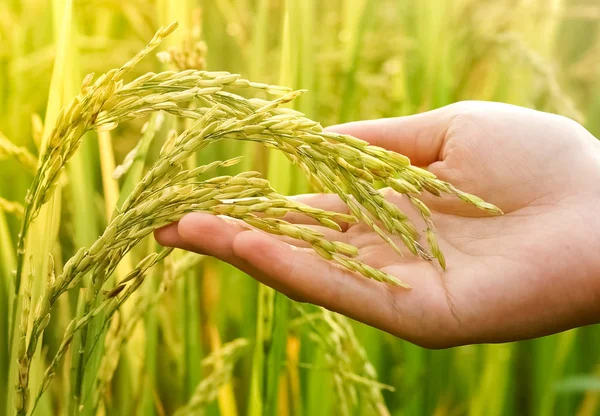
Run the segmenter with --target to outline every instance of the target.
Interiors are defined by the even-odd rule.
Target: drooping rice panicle
[[[304,117],[299,113],[276,107],[295,98],[302,92],[291,92],[272,102],[254,99],[244,99],[236,94],[220,92],[225,87],[249,87],[275,93],[286,92],[284,88],[249,82],[234,74],[189,70],[178,73],[168,72],[145,75],[125,85],[119,78],[140,57],[136,57],[122,68],[99,78],[90,88],[84,80],[85,95],[75,100],[68,111],[70,123],[64,123],[66,117],[64,112],[52,137],[69,136],[62,146],[53,146],[57,141],[50,140],[49,157],[44,159],[45,173],[40,185],[33,187],[33,197],[29,194],[25,217],[33,216],[43,201],[42,195],[47,195],[56,182],[56,176],[77,147],[82,133],[91,128],[110,129],[122,122],[161,110],[185,117],[199,119],[190,133],[177,139],[181,142],[186,139],[186,148],[177,147],[177,152],[155,170],[155,177],[167,174],[170,169],[166,164],[176,165],[192,153],[189,149],[199,150],[195,143],[201,136],[205,143],[226,138],[257,141],[282,151],[320,184],[329,183],[324,189],[351,193],[376,219],[381,220],[389,232],[398,233],[411,252],[428,259],[428,254],[417,245],[414,232],[397,209],[383,200],[373,201],[374,195],[369,183],[376,179],[392,182],[396,173],[408,183],[434,193],[444,192],[456,194],[463,199],[491,212],[499,212],[495,207],[461,193],[431,174],[410,165],[407,159],[390,151],[362,144],[361,140],[323,132],[318,124]],[[179,107],[177,103],[186,102],[196,98],[207,105],[193,110]],[[360,187],[349,178],[362,177],[363,183]],[[341,180],[347,189],[333,185]],[[138,190],[149,184],[139,183]],[[384,238],[383,232],[373,227]],[[355,208],[353,214],[359,214]]]

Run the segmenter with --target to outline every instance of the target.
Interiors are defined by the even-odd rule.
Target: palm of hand
[[[415,288],[410,294],[397,289],[391,291],[387,301],[403,320],[411,312],[418,325],[405,332],[406,323],[391,323],[390,333],[402,327],[401,335],[423,345],[442,346],[474,342],[505,341],[544,335],[598,320],[598,314],[589,314],[589,307],[598,297],[595,271],[600,270],[600,261],[590,258],[589,252],[600,246],[600,237],[589,231],[599,227],[593,211],[600,201],[600,194],[591,192],[600,180],[595,139],[573,122],[551,115],[483,102],[484,108],[460,113],[450,121],[443,140],[440,159],[429,166],[433,172],[464,190],[478,195],[504,209],[505,216],[489,218],[454,199],[425,198],[431,208],[441,248],[449,266],[444,273],[437,265],[409,256],[401,257],[364,225],[351,226],[346,232],[346,241],[359,247],[363,261],[401,279]],[[419,216],[399,196],[390,193],[389,198],[410,214],[412,220],[419,224]],[[403,305],[410,296],[419,300],[408,302],[414,310],[408,312]],[[491,119],[488,105],[496,108]],[[548,133],[541,138],[540,131]]]

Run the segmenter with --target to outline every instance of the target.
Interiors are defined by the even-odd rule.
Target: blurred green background
[[[90,0],[73,2],[74,18],[69,48],[72,52],[65,78],[76,86],[89,71],[98,74],[122,64],[148,41],[158,27],[178,19],[181,28],[167,40],[165,47],[180,45],[188,36],[207,42],[207,69],[231,71],[255,81],[309,89],[295,107],[325,125],[354,120],[412,114],[462,100],[489,100],[507,102],[573,117],[600,138],[600,0],[199,0]],[[150,312],[128,348],[140,354],[122,358],[118,372],[127,373],[126,367],[153,356],[153,385],[143,392],[144,379],[117,378],[111,391],[112,402],[100,414],[167,414],[187,400],[200,377],[199,361],[222,342],[242,336],[254,341],[253,352],[244,355],[230,385],[206,411],[210,414],[336,415],[339,405],[322,352],[310,340],[311,327],[297,330],[288,325],[296,311],[283,296],[266,293],[252,280],[227,266],[205,258],[198,267],[178,280],[171,294]],[[510,344],[471,346],[438,351],[427,351],[365,326],[352,324],[381,381],[396,390],[383,392],[390,415],[600,415],[600,326],[587,327],[541,339]],[[39,121],[45,114],[64,0],[0,0],[0,130],[7,138],[37,154],[35,137],[39,135]],[[53,249],[56,258],[68,259],[76,249],[95,240],[106,223],[106,185],[103,181],[99,142],[91,133],[67,171],[59,237]],[[246,154],[245,168],[257,168],[267,174],[277,189],[290,193],[310,191],[299,172],[264,151],[228,141],[199,156],[202,161]],[[21,202],[33,176],[14,161],[0,160],[0,197]],[[11,279],[11,253],[18,229],[18,218],[0,213],[0,274],[4,283]],[[119,164],[139,139],[143,121],[122,126],[112,135],[113,163]],[[274,406],[255,407],[256,376],[266,385],[279,385]],[[61,412],[63,395],[56,387],[38,414]],[[7,284],[0,287],[0,341],[7,332]],[[139,74],[166,69],[158,60],[147,59],[135,70]],[[270,342],[262,338],[266,330],[286,351],[273,356]],[[0,374],[7,370],[5,341],[0,350]],[[359,400],[354,414],[374,413]],[[0,381],[0,404],[11,387]],[[47,332],[47,349],[55,348],[51,330]],[[150,341],[155,342],[152,356],[148,355]],[[269,404],[263,393],[258,402]],[[74,312],[65,305],[66,317]],[[164,141],[166,129],[158,135]]]

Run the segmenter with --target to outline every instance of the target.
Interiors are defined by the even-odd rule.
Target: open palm
[[[354,135],[372,143],[409,156],[414,164],[424,166],[441,178],[500,207],[506,215],[492,218],[455,199],[424,196],[423,200],[432,210],[440,244],[449,266],[444,273],[437,265],[408,255],[401,257],[364,224],[349,225],[341,232],[322,229],[330,238],[352,244],[359,248],[359,259],[397,277],[414,287],[408,290],[365,279],[334,266],[302,248],[295,247],[270,235],[248,229],[239,224],[206,214],[190,214],[177,223],[158,231],[155,236],[160,243],[215,256],[236,266],[262,282],[297,300],[310,302],[329,308],[423,346],[436,348],[478,342],[501,342],[538,336],[600,321],[600,221],[594,213],[600,203],[600,143],[577,123],[562,117],[497,103],[463,102],[430,112],[408,117],[359,122],[333,127],[335,131]],[[297,197],[303,202],[324,209],[344,212],[348,208],[334,195],[307,195]],[[410,204],[393,191],[383,190],[387,198],[406,212],[421,230],[424,226]],[[302,222],[304,218],[289,218]]]

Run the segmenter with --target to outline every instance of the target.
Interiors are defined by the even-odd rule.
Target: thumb
[[[373,145],[379,146],[402,154],[411,159],[411,163],[418,166],[427,166],[439,160],[445,140],[447,129],[452,120],[458,113],[458,105],[454,104],[445,107],[419,114],[409,116],[352,122],[328,127],[327,131],[351,135],[366,141]]]
[[[425,167],[439,178],[454,184],[463,190],[487,199],[485,191],[485,183],[483,189],[471,181],[465,183],[463,172],[459,169],[451,169],[444,160],[444,147],[448,140],[447,133],[452,122],[458,115],[477,106],[481,106],[480,102],[460,102],[423,113],[404,117],[388,118],[353,122],[327,127],[328,131],[355,136],[370,143],[407,156],[413,165]],[[448,214],[477,217],[490,215],[465,202],[456,197],[445,195],[441,198],[425,192],[418,197],[431,209]]]

